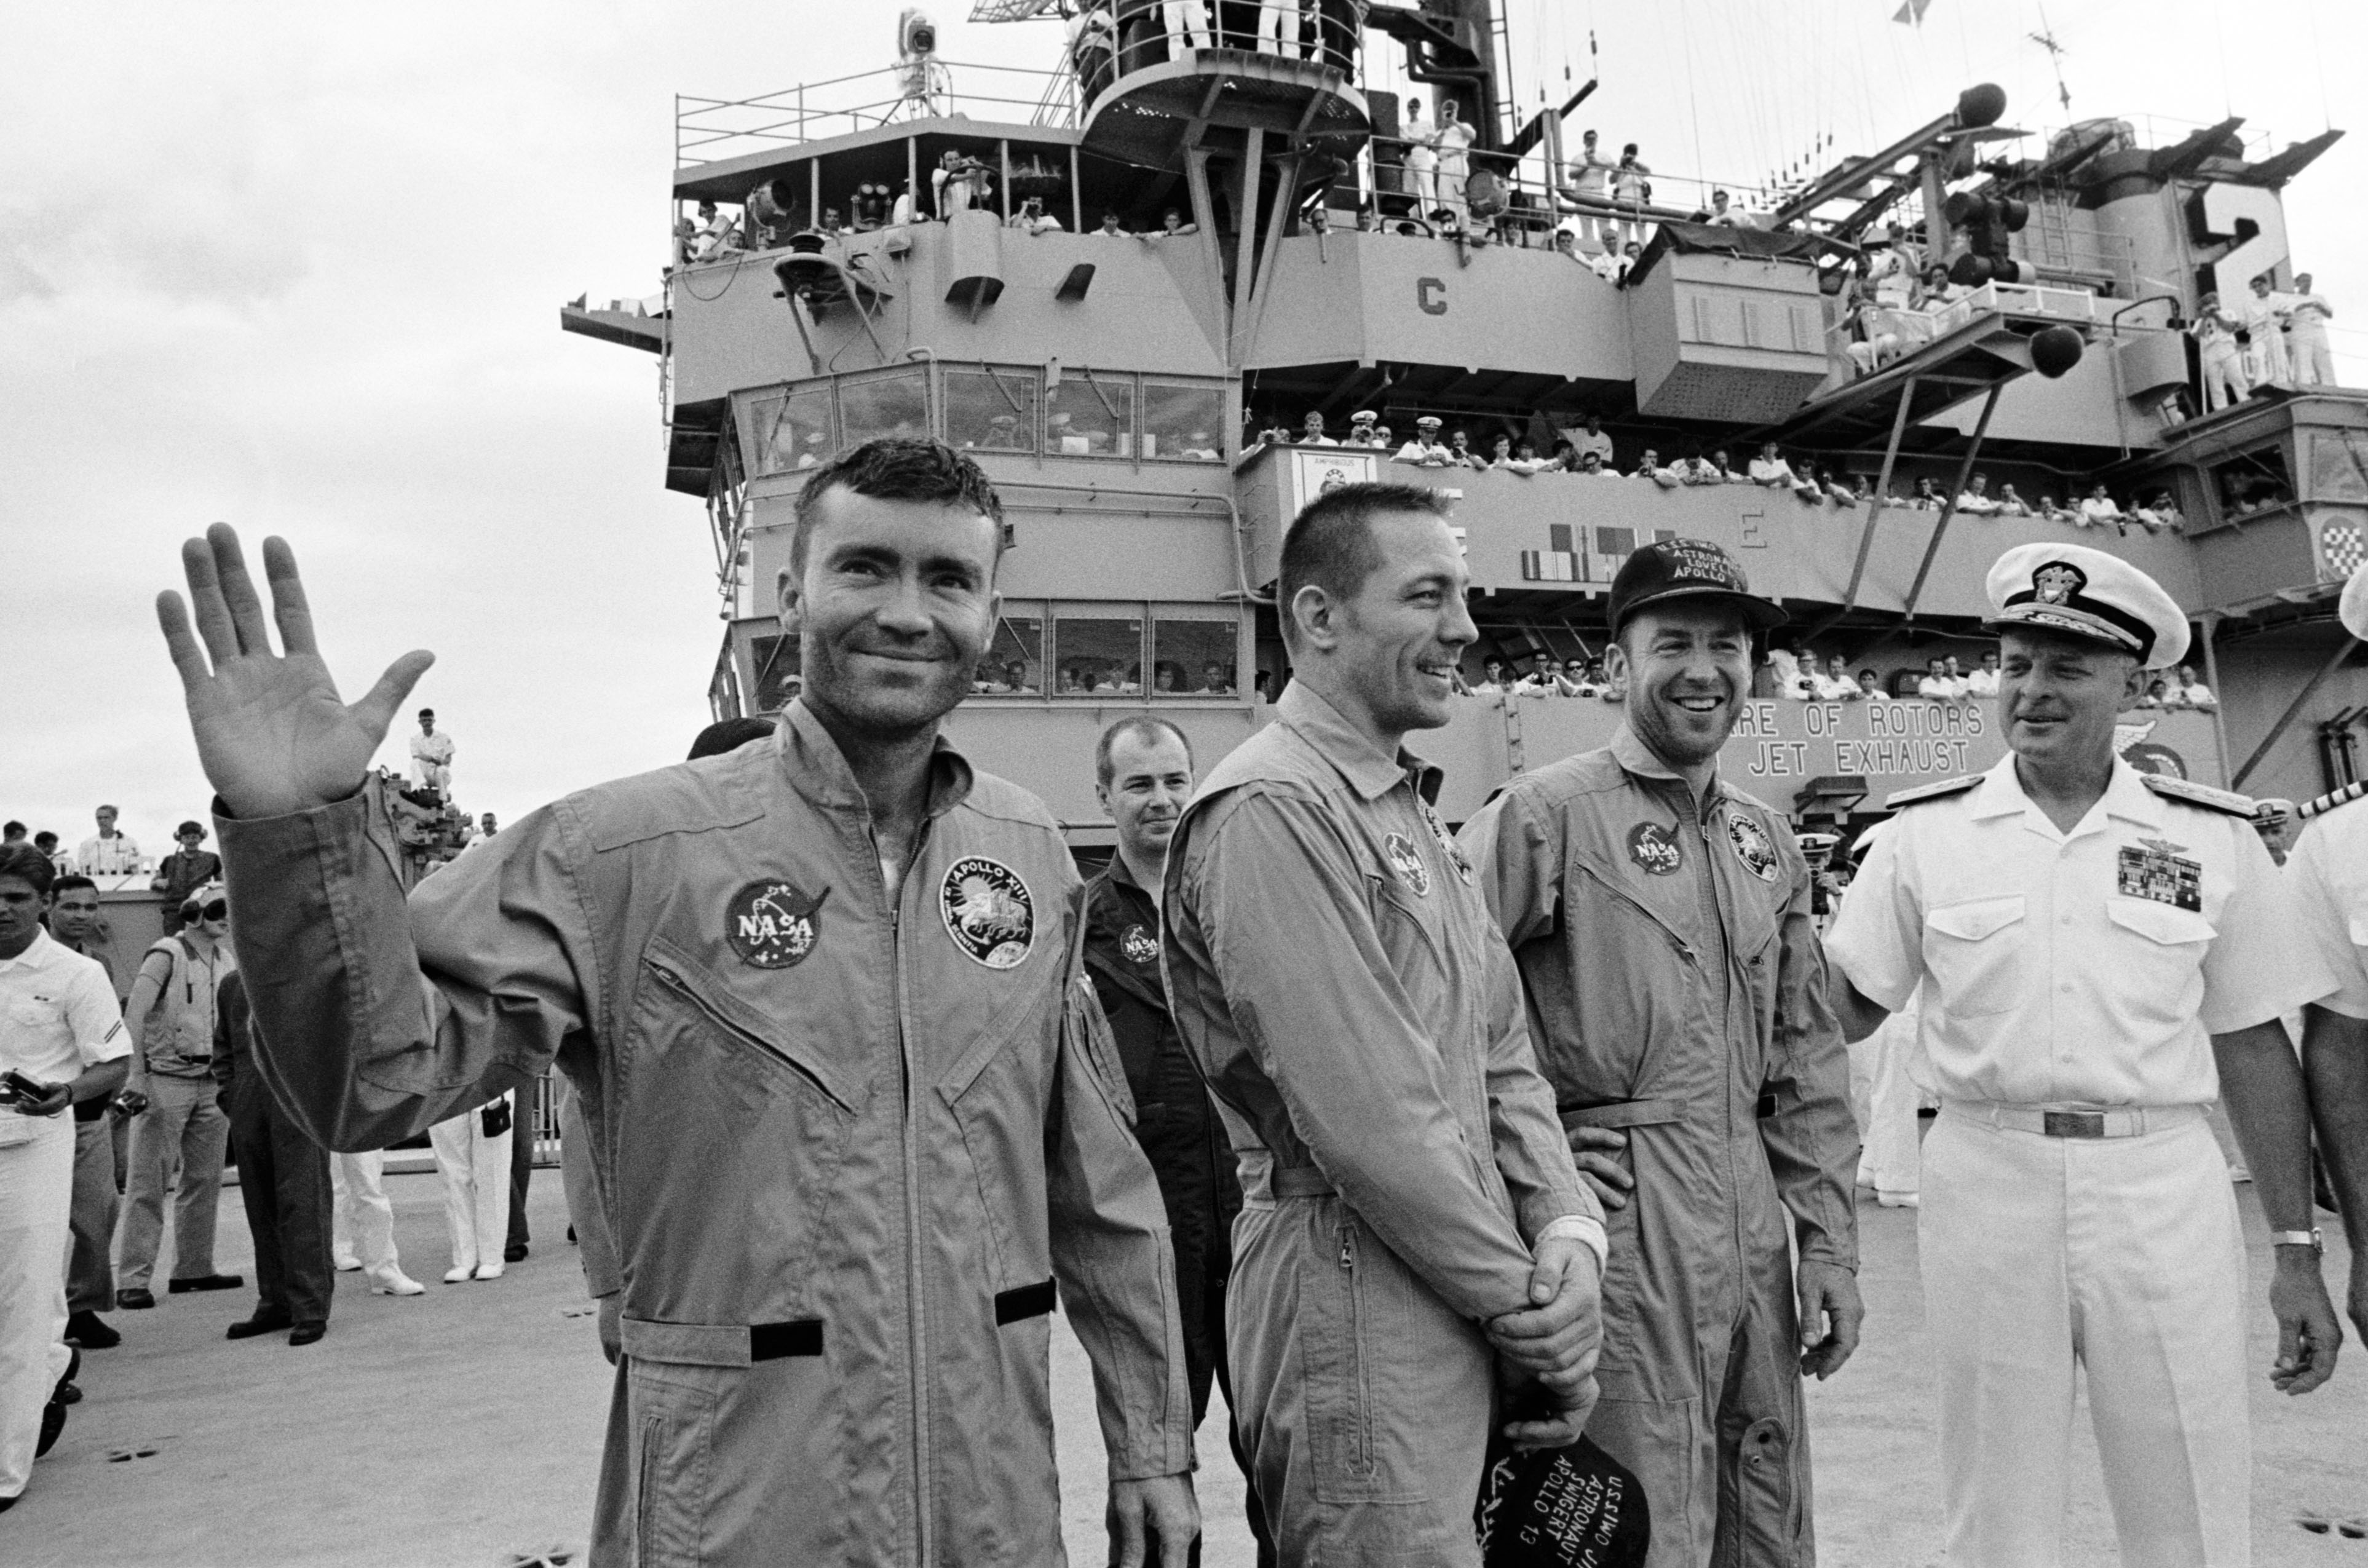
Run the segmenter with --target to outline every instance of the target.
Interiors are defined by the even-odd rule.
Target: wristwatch
[[[2315,1253],[2323,1253],[2322,1233],[2317,1226],[2307,1230],[2276,1231],[2271,1232],[2270,1238],[2272,1246],[2294,1245],[2310,1247]]]

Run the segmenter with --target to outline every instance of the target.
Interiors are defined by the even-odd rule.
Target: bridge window
[[[2368,502],[2368,432],[2318,430],[2307,434],[2310,454],[2308,500],[2355,503]]]
[[[924,438],[931,436],[926,368],[918,366],[840,381],[837,389],[842,444],[847,449],[881,437]]]
[[[2215,465],[2211,472],[2222,517],[2239,518],[2293,502],[2294,494],[2282,447],[2271,444]]]
[[[1224,451],[1225,396],[1223,387],[1160,382],[1145,380],[1142,391],[1142,458],[1222,462]]]
[[[1160,606],[1154,622],[1154,693],[1181,695],[1233,695],[1237,689],[1237,618],[1234,611],[1194,610]]]
[[[831,433],[832,411],[831,385],[818,382],[750,398],[744,407],[743,432],[748,469],[754,474],[767,474],[814,468],[830,460],[836,449]]]
[[[1034,371],[982,368],[974,369],[948,368],[943,373],[945,438],[951,446],[966,450],[1026,452],[1035,449],[1037,437],[1038,374]]]
[[[987,653],[979,669],[973,689],[985,694],[1022,695],[1041,694],[1042,687],[1042,648],[1043,620],[1036,614],[1006,614],[999,619]]]
[[[1133,447],[1135,393],[1133,375],[1076,371],[1047,393],[1044,450],[1048,456],[1129,456]]]
[[[1138,606],[1081,608],[1080,612],[1056,611],[1053,661],[1056,696],[1135,696],[1143,692],[1144,628]],[[1136,610],[1134,618],[1123,618],[1125,610]]]

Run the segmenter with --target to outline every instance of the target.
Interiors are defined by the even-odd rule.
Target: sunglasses
[[[227,918],[228,909],[226,900],[217,899],[199,906],[194,900],[181,906],[180,914],[184,920],[197,920],[216,921]]]

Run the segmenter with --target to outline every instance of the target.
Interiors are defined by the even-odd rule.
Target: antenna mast
[[[2039,9],[2043,29],[2026,36],[2047,52],[2057,82],[2059,101],[2068,118],[2072,102],[2061,71],[2061,59],[2067,51],[2054,36],[2043,6]]]

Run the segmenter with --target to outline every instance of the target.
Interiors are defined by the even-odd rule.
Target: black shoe
[[[77,1377],[82,1364],[81,1351],[77,1346],[71,1349],[69,1365],[54,1387],[51,1398],[53,1402],[71,1404],[79,1401],[81,1397],[80,1390],[74,1387],[74,1380]]]
[[[175,1294],[195,1291],[212,1291],[242,1288],[245,1282],[243,1276],[217,1274],[185,1278],[173,1278],[168,1283],[168,1292]]]
[[[0,1498],[0,1513],[4,1513],[14,1506],[18,1500],[18,1496],[13,1495]]]
[[[81,1402],[83,1394],[77,1384],[63,1380],[53,1391],[52,1402],[63,1405],[71,1405]]]
[[[292,1328],[288,1342],[291,1346],[306,1346],[316,1342],[324,1337],[326,1325],[323,1321],[298,1322]]]
[[[230,1324],[226,1332],[226,1339],[239,1340],[292,1327],[292,1320],[285,1311],[274,1311],[259,1308],[250,1318]]]
[[[504,1263],[516,1263],[525,1260],[529,1255],[529,1246],[525,1244],[517,1244],[507,1246],[504,1253]]]
[[[66,1423],[68,1411],[66,1404],[51,1402],[44,1406],[35,1454],[36,1459],[46,1455],[55,1445]]]
[[[65,1337],[85,1349],[108,1348],[120,1346],[121,1335],[108,1325],[93,1311],[85,1310],[71,1313],[66,1328]]]
[[[131,1310],[153,1309],[155,1305],[153,1293],[145,1288],[131,1288],[117,1291],[117,1305],[120,1310]]]

